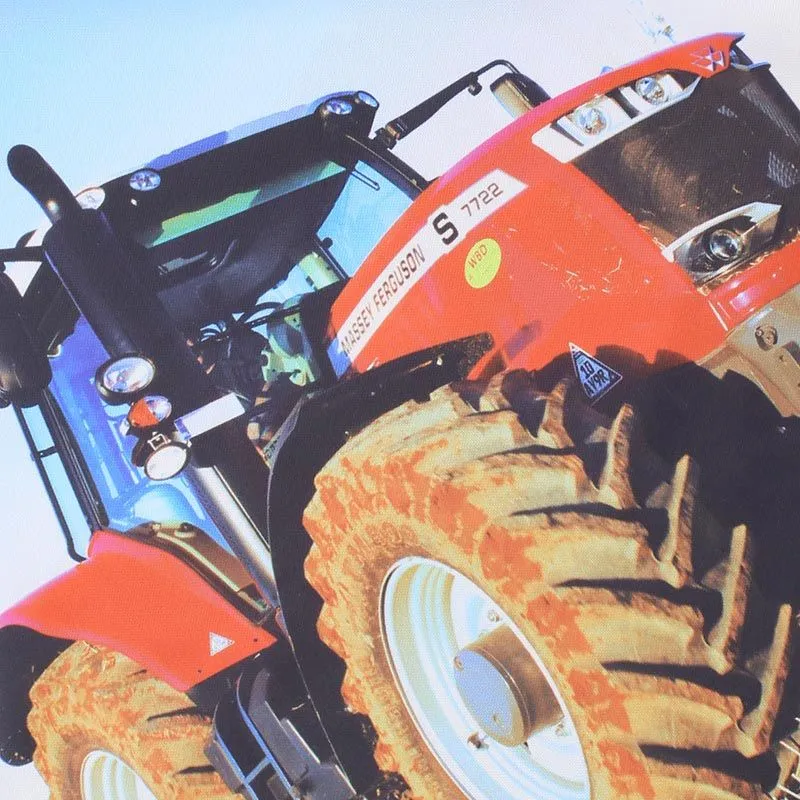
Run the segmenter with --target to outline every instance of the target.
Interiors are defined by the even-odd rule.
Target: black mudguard
[[[464,377],[491,346],[491,336],[478,335],[415,353],[340,382],[330,388],[303,398],[281,430],[271,455],[272,466],[269,487],[269,539],[283,622],[309,695],[339,763],[357,790],[362,792],[384,779],[373,760],[374,735],[367,719],[347,712],[339,692],[346,665],[319,640],[315,625],[323,602],[304,577],[304,562],[312,542],[302,526],[302,515],[314,492],[314,477],[348,436],[387,411],[410,399],[425,399],[437,388]]]
[[[35,340],[34,336],[23,319],[22,312],[22,298],[9,277],[0,273],[0,407],[12,404],[27,406],[37,401],[40,392],[49,384],[51,373],[46,352]]]

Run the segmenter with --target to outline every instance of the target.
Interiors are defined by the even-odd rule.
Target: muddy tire
[[[186,696],[150,675],[126,656],[78,641],[59,656],[42,675],[31,690],[32,709],[27,722],[37,745],[33,762],[50,788],[52,800],[137,800],[150,798],[142,783],[157,800],[231,800],[235,797],[214,771],[202,751],[210,734],[211,723]]]
[[[347,664],[342,693],[350,710],[370,717],[378,737],[375,755],[381,769],[403,775],[413,797],[434,800],[468,798],[725,800],[765,798],[763,787],[777,778],[775,723],[788,670],[792,608],[764,602],[752,585],[748,529],[720,530],[696,501],[696,478],[691,460],[683,458],[667,481],[638,480],[634,472],[647,461],[631,454],[635,412],[625,405],[610,424],[586,407],[576,388],[564,382],[548,393],[538,392],[527,373],[510,373],[484,385],[469,383],[438,390],[428,402],[407,404],[384,416],[349,441],[321,471],[304,522],[314,543],[306,562],[306,575],[324,602],[317,628],[322,638]],[[466,624],[458,587],[467,587],[468,601],[512,629],[548,681],[575,743],[573,776],[549,769],[535,737],[553,733],[548,727],[522,744],[505,746],[474,724],[476,736],[466,736],[480,714],[447,681],[448,664],[465,645],[456,632]],[[396,616],[410,608],[406,634]],[[450,725],[464,737],[438,732]],[[499,686],[495,673],[487,686]]]

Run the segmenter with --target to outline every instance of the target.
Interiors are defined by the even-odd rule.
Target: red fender
[[[183,691],[274,643],[276,638],[248,619],[193,570],[174,555],[141,541],[109,531],[97,531],[92,539],[87,560],[46,584],[0,616],[0,628],[12,625],[23,626],[48,636],[103,645],[125,654],[177,690]]]

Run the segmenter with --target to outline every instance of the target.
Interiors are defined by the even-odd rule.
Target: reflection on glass
[[[127,405],[111,406],[104,403],[93,384],[96,367],[108,359],[108,355],[84,319],[79,319],[73,334],[65,340],[58,356],[51,359],[53,377],[49,388],[65,418],[98,491],[112,529],[124,531],[148,521],[183,521],[191,523],[202,529],[224,547],[228,546],[218,529],[196,498],[186,479],[181,477],[158,483],[152,482],[131,463],[130,456],[136,438],[121,434],[119,427],[128,410]],[[60,502],[69,481],[59,460],[59,468],[47,465],[48,474],[59,478],[61,491],[55,490]],[[65,501],[64,516],[71,531],[76,519],[72,506],[78,503],[73,494]],[[41,441],[45,441],[42,420],[30,414]],[[81,555],[86,554],[76,539],[76,548]]]
[[[411,199],[371,167],[359,162],[350,175],[336,203],[317,233],[322,240],[331,239],[330,252],[348,275],[352,276],[388,229],[411,204]]]

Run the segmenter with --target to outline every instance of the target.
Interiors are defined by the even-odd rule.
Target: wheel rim
[[[433,754],[459,787],[472,800],[551,798],[555,800],[590,800],[590,787],[585,757],[566,704],[538,655],[508,616],[482,590],[458,572],[438,562],[416,557],[398,561],[387,575],[382,591],[381,616],[384,645],[399,689],[409,713]],[[513,632],[517,647],[542,676],[562,716],[559,721],[536,730],[521,744],[507,747],[483,729],[460,692],[453,675],[454,660],[463,652],[473,653],[472,646],[503,625]]]
[[[136,772],[117,756],[106,751],[98,750],[90,752],[85,758],[81,770],[81,800],[158,800]]]

